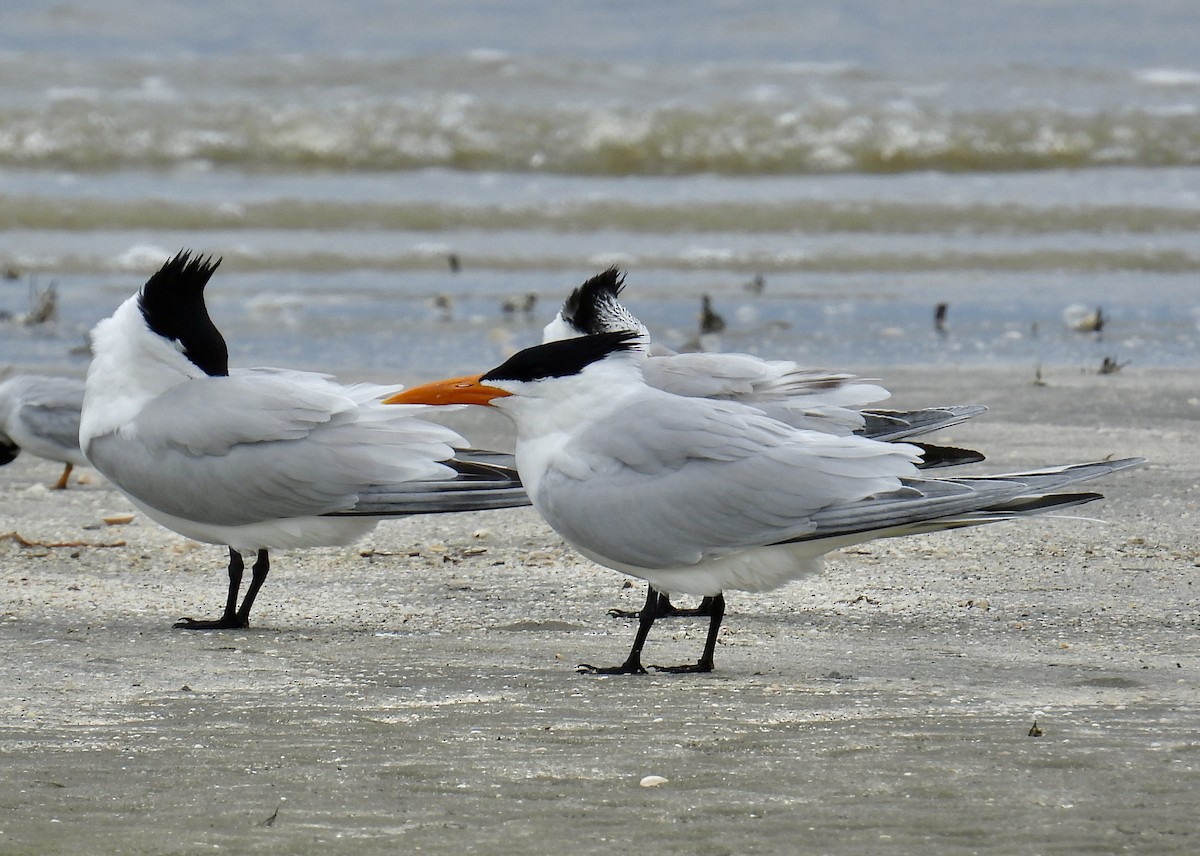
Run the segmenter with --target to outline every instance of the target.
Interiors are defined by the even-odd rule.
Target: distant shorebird
[[[454,316],[454,299],[450,294],[442,292],[436,295],[430,300],[430,304],[435,311],[439,320],[443,322],[449,322],[453,320]]]
[[[703,294],[702,301],[699,332],[703,335],[720,333],[726,329],[726,323],[723,317],[714,310],[712,301],[709,295]]]
[[[1101,333],[1107,321],[1101,306],[1090,312],[1080,305],[1074,305],[1066,309],[1063,314],[1065,324],[1071,329],[1078,332],[1089,333],[1094,332]]]
[[[522,298],[518,299],[514,298],[505,300],[501,306],[503,314],[507,316],[514,316],[519,312],[526,317],[531,316],[536,306],[538,299],[538,295],[533,292],[527,292]]]
[[[937,333],[942,334],[946,334],[946,322],[948,311],[948,303],[944,302],[940,302],[935,306],[934,321],[934,328]]]
[[[0,313],[0,320],[7,321],[12,321],[28,327],[33,327],[53,322],[58,319],[58,295],[56,283],[52,282],[44,289],[40,288],[31,280],[28,293],[29,311],[15,314],[7,311]],[[12,268],[11,272],[19,274],[16,270]],[[6,279],[11,278],[6,275]]]

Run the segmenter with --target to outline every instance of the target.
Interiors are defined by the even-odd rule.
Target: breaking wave
[[[100,104],[64,97],[42,109],[18,108],[0,112],[0,166],[96,171],[129,168],[171,168],[198,162],[250,171],[356,170],[387,171],[436,167],[464,170],[600,175],[672,175],[702,173],[758,175],[834,172],[892,173],[915,170],[1003,171],[1095,166],[1175,166],[1200,164],[1200,113],[1164,115],[1135,110],[1079,115],[1068,110],[957,113],[934,110],[863,110],[825,106],[781,111],[756,105],[723,104],[704,107],[528,108],[480,105],[468,110],[455,100],[276,107],[236,104]]]

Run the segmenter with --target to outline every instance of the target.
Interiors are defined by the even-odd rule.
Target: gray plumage
[[[710,620],[703,653],[696,663],[668,669],[672,671],[711,671],[726,589],[762,592],[820,571],[820,558],[831,550],[876,539],[940,531],[1045,513],[1100,499],[1100,493],[1058,491],[1144,462],[1138,457],[987,477],[927,478],[917,471],[923,450],[912,444],[802,429],[774,419],[748,403],[675,395],[645,382],[646,355],[628,347],[637,332],[610,332],[529,347],[483,375],[437,382],[391,397],[393,403],[486,403],[511,417],[517,429],[516,461],[533,505],[548,523],[584,555],[605,566],[643,578],[651,585],[629,657],[616,667],[580,666],[586,672],[633,674],[645,672],[640,656],[649,631],[671,592],[705,596]],[[887,415],[887,428],[898,432],[922,430],[901,414]],[[946,408],[933,422],[967,419],[974,408]]]
[[[246,627],[257,592],[269,573],[269,550],[347,544],[367,534],[380,520],[413,514],[500,508],[529,504],[510,458],[494,452],[456,459],[466,441],[449,428],[417,418],[420,408],[385,407],[380,399],[396,389],[363,384],[343,385],[326,375],[277,368],[229,369],[225,341],[207,314],[202,291],[220,262],[181,252],[151,277],[144,287],[93,329],[94,356],[87,379],[78,435],[91,462],[149,517],[184,536],[229,547],[229,584],[224,613],[213,621],[182,620],[177,626],[195,629]],[[253,578],[239,608],[237,598],[246,560],[253,559]]]
[[[88,463],[79,445],[80,415],[84,393],[84,381],[73,378],[27,374],[14,376],[0,382],[0,463],[8,463],[22,450],[43,458],[65,464],[67,468],[57,486],[64,486],[71,467]]]

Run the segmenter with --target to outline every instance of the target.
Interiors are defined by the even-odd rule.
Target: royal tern
[[[348,544],[369,532],[381,519],[412,514],[499,508],[528,504],[515,473],[496,452],[454,456],[465,441],[451,429],[417,418],[413,407],[394,413],[379,402],[384,388],[365,385],[343,386],[322,374],[267,368],[229,371],[225,341],[208,316],[203,290],[218,263],[182,252],[167,262],[145,285],[93,330],[94,357],[87,376],[79,438],[90,462],[152,519],[191,539],[229,546],[228,593],[222,617],[207,622],[183,618],[176,626],[192,629],[246,627],[254,600],[269,571],[269,549]],[[246,557],[253,559],[252,579],[239,608],[237,601]]]
[[[886,399],[891,393],[877,384],[864,382],[853,375],[806,369],[791,361],[769,360],[742,353],[677,353],[650,341],[648,328],[618,299],[626,283],[623,273],[614,266],[593,277],[571,292],[554,318],[543,329],[544,343],[591,334],[635,331],[640,334],[636,350],[646,356],[642,374],[649,385],[679,395],[738,401],[763,409],[769,415],[791,425],[840,435],[852,433],[887,441],[905,440],[959,423],[986,410],[982,405],[967,405],[929,408],[905,412],[859,409],[862,405]],[[923,450],[920,468],[953,466],[982,461],[984,456],[973,450],[918,444]],[[665,594],[658,601],[659,617],[678,615],[709,615],[712,603],[707,599],[694,609],[678,609]],[[625,610],[609,610],[615,617],[630,617]]]
[[[36,375],[17,375],[0,382],[0,465],[10,463],[21,450],[52,461],[63,463],[66,467],[52,489],[66,489],[73,467],[87,465],[87,461],[80,449],[79,438],[80,413],[84,394],[84,382],[73,378]]]
[[[852,375],[804,368],[792,361],[769,360],[746,354],[722,352],[677,353],[651,340],[648,328],[618,300],[624,286],[624,275],[615,266],[593,277],[572,291],[552,320],[543,328],[543,343],[592,334],[637,331],[641,336],[636,349],[647,357],[643,370],[647,384],[679,395],[738,401],[758,407],[773,417],[791,425],[836,434],[858,433],[882,440],[900,440],[952,426],[987,410],[979,405],[936,407],[904,412],[859,407],[891,397],[889,391],[878,384],[865,382]]]
[[[580,667],[598,673],[642,673],[641,649],[655,618],[658,593],[684,593],[715,598],[704,650],[698,662],[670,671],[710,671],[727,589],[766,591],[819,570],[819,558],[830,550],[874,539],[970,526],[1049,511],[1099,499],[1096,493],[1052,493],[1060,488],[1140,463],[1140,459],[1118,460],[1000,476],[969,478],[921,478],[917,446],[794,428],[743,403],[673,395],[645,383],[642,358],[635,352],[636,332],[598,334],[533,346],[484,374],[431,383],[386,398],[388,404],[474,404],[494,406],[513,420],[517,431],[516,463],[534,506],[550,526],[587,557],[607,567],[645,579],[651,587],[631,652],[624,664],[611,668]]]

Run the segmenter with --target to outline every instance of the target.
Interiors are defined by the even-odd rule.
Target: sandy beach
[[[1127,455],[1145,455],[1150,464],[1095,484],[1107,500],[1076,510],[1078,516],[868,544],[831,557],[825,575],[765,595],[731,594],[713,675],[583,676],[575,664],[620,662],[632,637],[632,622],[605,616],[609,607],[637,608],[643,589],[578,557],[528,509],[388,522],[356,547],[277,555],[247,632],[192,633],[171,628],[176,618],[216,613],[225,586],[224,549],[186,541],[138,515],[117,526],[103,521],[134,513],[125,499],[93,471],[82,470],[66,492],[48,491],[59,467],[23,456],[0,472],[0,567],[4,590],[0,640],[0,854],[131,853],[872,853],[1195,853],[1200,843],[1200,468],[1200,387],[1195,372],[1130,368],[1109,376],[1059,367],[1034,387],[1032,369],[877,368],[899,407],[979,401],[991,412],[931,439],[981,449],[990,459],[971,472],[992,472]],[[704,623],[679,618],[656,626],[644,655],[650,664],[694,660],[703,640]],[[478,445],[504,442],[493,421],[466,423]]]

